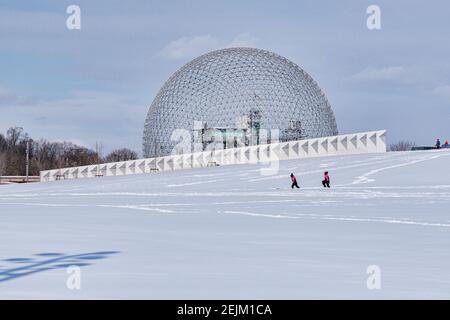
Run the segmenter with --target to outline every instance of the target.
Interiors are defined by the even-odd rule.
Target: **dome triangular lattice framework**
[[[164,84],[149,109],[145,123],[143,142],[143,153],[145,157],[170,155],[177,141],[171,141],[171,136],[175,129],[193,130],[195,121],[205,121],[209,127],[232,128],[236,126],[237,119],[257,110],[260,121],[260,129],[279,129],[279,141],[290,141],[338,135],[334,114],[326,97],[317,84],[307,73],[294,63],[276,54],[263,50],[251,48],[232,48],[214,51],[194,59],[179,70]]]

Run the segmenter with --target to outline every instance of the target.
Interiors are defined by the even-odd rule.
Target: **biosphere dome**
[[[326,97],[317,84],[307,73],[294,63],[274,53],[254,48],[230,48],[211,52],[197,58],[185,65],[169,78],[160,90],[149,109],[145,123],[143,139],[143,152],[145,157],[170,155],[178,142],[171,134],[177,129],[185,129],[192,133],[191,138],[193,142],[197,142],[204,146],[209,142],[217,140],[218,133],[224,137],[224,148],[270,142],[271,130],[278,129],[279,142],[337,135],[337,126],[333,112]],[[265,140],[262,136],[270,138]]]

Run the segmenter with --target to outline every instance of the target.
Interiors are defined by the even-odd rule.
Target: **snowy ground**
[[[64,181],[40,184],[0,186],[0,298],[233,298],[286,298],[290,299],[309,298],[450,298],[450,151],[429,151],[333,157],[281,162],[280,172],[274,176],[261,176],[259,165],[241,165],[133,176]],[[66,288],[67,265],[81,265],[82,290],[70,290]],[[370,264],[381,267],[381,290],[368,290],[366,269]],[[323,170],[330,171],[333,189],[324,190],[320,184]],[[289,172],[296,173],[302,189],[290,190]]]

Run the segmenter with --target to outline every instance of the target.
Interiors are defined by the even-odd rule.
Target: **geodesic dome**
[[[163,156],[171,153],[177,141],[171,141],[171,136],[175,129],[193,130],[195,121],[205,121],[208,127],[235,127],[238,118],[253,112],[258,112],[260,129],[279,129],[279,141],[286,141],[337,135],[338,132],[334,114],[326,97],[317,84],[307,73],[294,63],[274,53],[254,48],[232,48],[214,51],[201,56],[188,63],[171,76],[160,90],[149,109],[145,123],[143,139],[143,152],[145,157]]]

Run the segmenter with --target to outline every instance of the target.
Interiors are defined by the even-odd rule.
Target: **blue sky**
[[[419,144],[433,144],[436,138],[450,138],[450,10],[450,1],[319,1],[256,1],[251,0],[129,1],[0,1],[0,132],[5,132],[9,126],[21,126],[33,137],[60,141],[66,140],[92,147],[101,140],[105,152],[117,147],[125,146],[140,152],[143,126],[147,110],[162,84],[179,68],[194,57],[212,50],[232,46],[250,46],[273,51],[297,63],[317,81],[328,97],[336,116],[340,133],[387,129],[389,143],[404,139],[415,141]],[[369,31],[366,26],[366,9],[371,3],[381,7],[381,30]],[[66,25],[66,9],[71,3],[81,7],[81,30],[67,30]]]

